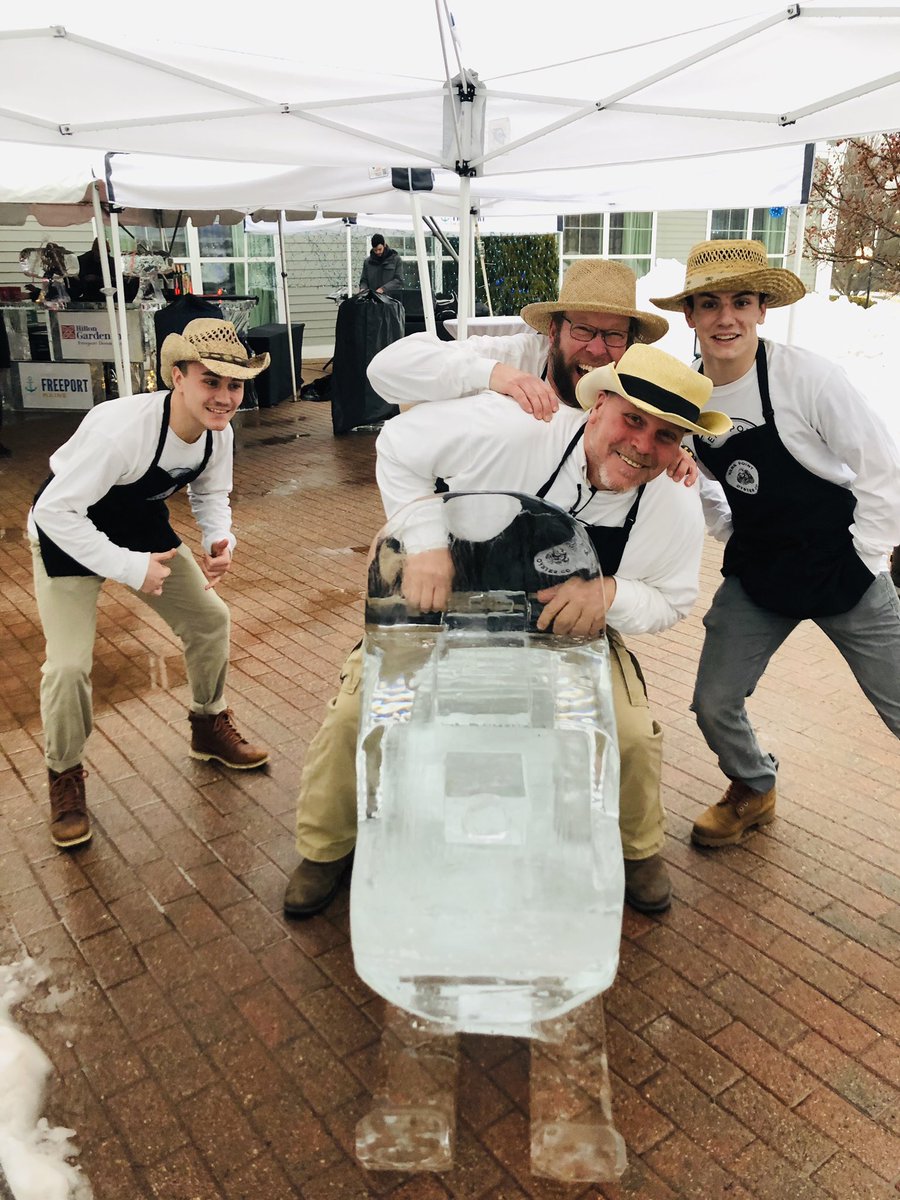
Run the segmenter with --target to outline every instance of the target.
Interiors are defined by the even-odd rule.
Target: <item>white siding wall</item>
[[[656,259],[674,259],[684,263],[691,247],[707,237],[707,210],[687,211],[658,212],[657,224]]]
[[[346,231],[341,226],[319,232],[288,235],[285,242],[285,250],[292,320],[304,323],[303,352],[305,357],[330,357],[333,351],[337,305],[326,295],[347,286]],[[358,230],[354,228],[351,233],[352,282],[355,289],[369,245],[372,230]]]

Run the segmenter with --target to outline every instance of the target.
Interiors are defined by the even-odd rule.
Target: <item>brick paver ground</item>
[[[28,500],[45,472],[47,455],[76,424],[64,415],[3,429],[15,456],[0,463],[0,902],[0,959],[35,956],[53,976],[19,1011],[18,1018],[50,1055],[56,1072],[47,1116],[76,1130],[97,1200],[319,1200],[388,1195],[402,1200],[624,1197],[720,1200],[864,1200],[895,1195],[900,1163],[900,754],[829,643],[812,627],[799,630],[777,657],[751,703],[759,729],[781,760],[779,819],[740,848],[704,853],[689,845],[690,824],[723,783],[687,708],[701,637],[699,615],[637,645],[666,737],[665,791],[675,903],[659,920],[626,913],[619,976],[607,999],[616,1118],[629,1146],[630,1168],[619,1185],[563,1187],[530,1177],[527,1156],[527,1053],[513,1040],[464,1037],[457,1166],[445,1175],[366,1174],[355,1163],[352,1132],[371,1091],[382,1005],[353,974],[346,891],[325,915],[291,925],[279,912],[285,880],[295,861],[292,832],[295,790],[305,750],[346,652],[358,636],[365,548],[382,520],[372,476],[373,434],[332,438],[327,406],[301,403],[249,415],[238,435],[235,506],[240,548],[224,592],[235,621],[229,695],[246,736],[272,746],[271,770],[233,774],[187,757],[186,683],[178,647],[167,630],[125,589],[111,584],[103,593],[94,677],[96,725],[86,762],[95,833],[91,847],[63,855],[49,843],[38,706],[41,642],[23,533]],[[699,614],[716,584],[719,552],[708,544]],[[185,504],[175,501],[175,522],[197,544]]]

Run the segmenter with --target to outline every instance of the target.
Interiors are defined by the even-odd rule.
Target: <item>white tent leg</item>
[[[352,257],[352,226],[348,223],[345,227],[346,273],[347,271],[347,291],[348,297],[352,297],[355,293]]]
[[[798,222],[796,236],[794,257],[792,267],[795,274],[799,275],[802,267],[803,250],[807,217],[807,204],[802,204],[799,209]],[[794,333],[796,304],[790,307],[786,339],[786,344],[791,345],[794,341]]]
[[[110,232],[112,244],[116,286],[116,296],[118,312],[119,330],[124,376],[119,389],[120,395],[132,395],[131,360],[124,283],[124,274],[120,240],[118,218],[115,210],[110,210]]]
[[[436,335],[436,327],[433,296],[424,237],[421,197],[417,192],[410,190],[410,204],[413,223],[419,277],[426,331],[431,335]]]
[[[278,233],[279,259],[283,293],[283,298],[289,353],[292,388],[291,399],[296,401],[298,397],[296,373],[294,359],[294,349],[292,331],[291,316],[285,248],[285,215],[282,209],[278,215]]]
[[[471,300],[471,272],[472,256],[471,233],[471,186],[469,177],[463,175],[460,179],[459,196],[459,251],[458,274],[458,311],[457,340],[463,341],[467,336],[468,318],[472,315]]]
[[[120,394],[130,394],[130,385],[128,392],[122,392],[124,374],[119,336],[108,259],[105,246],[105,231],[99,193],[99,181],[95,180],[91,187],[91,196],[97,231],[98,245],[104,292],[109,320],[114,362]]]

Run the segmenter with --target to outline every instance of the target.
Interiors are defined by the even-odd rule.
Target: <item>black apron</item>
[[[610,527],[583,523],[599,560],[602,572],[605,577],[614,576],[619,568],[629,536],[636,520],[639,506],[646,484],[642,484],[638,489],[636,497],[621,527]],[[557,478],[563,466],[583,436],[586,426],[582,424],[568,445],[561,460],[549,478],[536,493],[538,499],[544,499]],[[568,510],[570,515],[577,517],[576,505]],[[586,505],[597,490],[592,487]]]
[[[171,407],[171,393],[167,393],[164,401],[160,433],[153,460],[144,475],[133,483],[114,486],[99,500],[86,510],[90,521],[117,546],[137,552],[164,552],[179,546],[182,542],[171,526],[165,500],[198,477],[206,467],[212,452],[212,432],[207,430],[202,462],[196,468],[173,474],[158,466],[168,432]],[[49,577],[92,576],[96,574],[75,560],[52,541],[37,524],[37,529],[43,563]],[[53,478],[51,473],[33,498],[35,503]]]
[[[856,554],[849,530],[857,500],[850,490],[811,473],[788,452],[778,434],[770,398],[765,343],[760,341],[756,356],[756,371],[765,424],[733,434],[721,446],[713,447],[697,435],[694,440],[696,455],[722,485],[731,509],[734,530],[725,547],[722,574],[736,576],[752,600],[761,607],[790,617],[807,618],[842,614],[856,605],[875,578]]]

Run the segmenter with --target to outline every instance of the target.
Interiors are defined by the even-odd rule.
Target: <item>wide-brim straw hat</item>
[[[252,357],[237,335],[234,325],[230,322],[214,318],[198,318],[188,323],[181,334],[171,333],[164,340],[161,353],[161,376],[166,387],[173,387],[172,368],[177,363],[199,362],[216,375],[229,378],[253,379],[270,365],[270,355],[266,352]]]
[[[655,306],[668,311],[682,311],[685,298],[703,292],[752,292],[762,294],[768,307],[778,307],[791,304],[801,299],[807,293],[804,284],[793,272],[783,268],[770,267],[766,246],[762,242],[748,239],[721,239],[702,242],[692,248],[687,259],[684,289],[675,296],[650,299]]]
[[[655,342],[665,335],[669,327],[667,321],[655,314],[636,309],[636,277],[630,269],[621,263],[598,259],[585,259],[572,264],[565,273],[558,301],[528,304],[521,311],[522,318],[540,333],[549,334],[552,315],[568,311],[599,312],[626,316],[636,321],[637,329],[635,340],[645,343]]]
[[[590,410],[596,402],[600,392],[609,391],[621,396],[642,411],[695,433],[707,436],[720,436],[732,427],[732,420],[724,413],[705,409],[713,390],[712,381],[668,354],[656,348],[635,344],[627,349],[618,363],[596,368],[582,377],[576,387],[576,396],[583,409]]]

